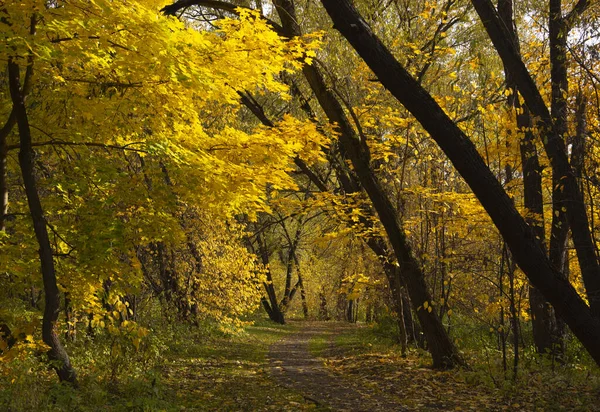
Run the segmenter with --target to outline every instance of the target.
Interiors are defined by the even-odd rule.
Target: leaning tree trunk
[[[431,302],[425,282],[417,279],[424,276],[418,264],[401,266],[399,271],[389,260],[390,254],[384,239],[373,235],[366,242],[380,259],[391,289],[395,307],[398,313],[399,341],[405,354],[407,337],[405,324],[409,323],[411,332],[410,338],[423,348],[423,342],[415,337],[410,306],[403,303],[404,297],[399,286],[405,282],[416,312],[420,310],[423,302]],[[436,314],[421,309],[419,315],[419,321],[429,324],[422,326],[423,334],[433,343],[429,345],[434,365],[441,368],[447,368],[462,362],[454,346]],[[317,96],[321,96],[320,102],[332,122],[342,121],[344,126],[343,133],[355,135],[337,99],[328,91],[320,74],[316,69],[307,65],[305,72],[306,77],[313,86],[313,90]],[[335,159],[331,159],[337,172],[338,179],[346,194],[356,193],[364,190],[360,183]],[[265,126],[273,127],[274,123],[266,116],[263,109],[249,95],[241,93],[241,100]],[[306,165],[301,159],[296,158],[295,162],[299,167],[320,190],[324,192],[330,191],[327,187]],[[402,241],[395,244],[400,256],[414,260],[411,250],[406,242]],[[362,215],[359,222],[367,227],[372,227],[372,222]],[[409,285],[404,278],[404,267],[410,269],[407,273],[413,280]],[[314,117],[308,104],[304,101],[303,108],[309,116]],[[385,196],[380,187],[378,193],[375,189],[375,196],[380,199]],[[402,227],[398,224],[395,231],[405,237]],[[269,311],[266,299],[263,299],[263,306]],[[287,4],[289,10],[293,11],[293,5]],[[387,204],[391,206],[391,202],[387,199]],[[284,26],[292,25],[295,23],[288,23]],[[369,209],[370,214],[375,213]]]
[[[600,366],[600,320],[593,315],[591,310],[581,298],[573,287],[551,263],[533,231],[516,209],[512,200],[482,159],[473,143],[449,117],[431,96],[406,70],[376,36],[348,0],[321,0],[334,23],[334,27],[347,39],[385,87],[416,118],[448,157],[482,204],[509,247],[515,260],[532,283],[556,309],[596,362]],[[569,187],[569,193],[574,189]]]
[[[52,366],[56,371],[61,381],[77,384],[75,371],[71,365],[69,358],[60,340],[56,330],[56,326],[59,315],[60,296],[57,283],[52,250],[41,203],[38,193],[34,167],[34,155],[31,134],[20,79],[20,68],[16,62],[9,60],[8,67],[9,83],[11,98],[16,115],[20,139],[19,161],[24,185],[35,233],[39,246],[39,255],[45,295],[45,306],[42,327],[42,339],[50,348],[48,355]]]
[[[434,368],[450,368],[463,362],[442,324],[435,311],[423,310],[422,305],[426,302],[431,303],[431,298],[422,273],[412,254],[396,211],[370,166],[369,150],[364,139],[357,136],[339,101],[326,83],[321,73],[314,66],[304,65],[303,72],[319,103],[330,121],[336,124],[340,134],[340,142],[345,155],[349,157],[361,184],[367,193],[384,227],[406,280],[408,290],[414,305],[421,308],[417,313],[429,346]],[[294,4],[289,0],[275,0],[274,4],[281,20],[285,35],[290,37],[299,36],[302,32],[297,22]]]

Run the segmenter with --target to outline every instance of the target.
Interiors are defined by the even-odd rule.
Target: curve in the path
[[[302,393],[306,399],[336,411],[349,411],[390,412],[406,410],[399,403],[380,392],[376,392],[364,386],[359,382],[347,380],[328,373],[321,360],[314,357],[309,350],[309,341],[316,335],[329,335],[336,332],[337,327],[330,323],[304,323],[301,330],[277,342],[270,347],[269,355],[273,377],[277,382]]]

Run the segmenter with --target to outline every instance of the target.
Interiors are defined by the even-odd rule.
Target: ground
[[[333,322],[308,322],[298,321],[281,327],[270,324],[249,328],[249,334],[236,340],[218,342],[198,359],[179,357],[169,368],[169,383],[178,395],[179,410],[258,411],[301,411],[308,410],[331,411],[504,411],[565,410],[600,411],[600,388],[596,375],[572,379],[564,372],[523,371],[519,381],[499,380],[484,368],[469,370],[437,371],[432,369],[430,359],[426,352],[412,350],[407,357],[401,357],[398,348],[387,338],[381,338],[369,327]]]
[[[281,326],[264,320],[236,335],[209,333],[204,329],[179,326],[166,335],[156,337],[154,360],[145,367],[142,358],[132,362],[128,356],[142,356],[132,351],[127,356],[107,357],[107,364],[80,367],[80,389],[57,384],[55,374],[41,364],[23,364],[23,372],[5,386],[0,385],[0,410],[15,411],[255,411],[589,411],[600,411],[600,371],[594,366],[547,364],[535,356],[524,358],[516,381],[509,371],[504,373],[497,354],[463,353],[472,368],[438,372],[431,368],[431,360],[426,351],[411,349],[404,358],[389,334],[370,326],[333,322],[314,322],[296,321]],[[107,367],[115,367],[116,375],[106,374]],[[82,365],[82,357],[75,359]]]
[[[318,405],[330,408],[337,411],[400,411],[404,409],[398,397],[390,396],[368,385],[363,385],[360,379],[352,378],[348,379],[343,375],[333,373],[325,364],[322,358],[317,358],[310,348],[310,341],[328,340],[333,344],[333,337],[351,328],[347,324],[314,322],[306,322],[299,331],[271,345],[269,356],[271,363],[272,374],[276,381],[291,389],[297,390],[308,400]],[[333,347],[327,351],[333,353]]]

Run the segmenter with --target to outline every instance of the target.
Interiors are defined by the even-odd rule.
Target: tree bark
[[[377,76],[379,80],[418,120],[448,157],[482,204],[510,248],[515,260],[533,284],[538,288],[564,319],[594,359],[600,366],[600,322],[577,293],[573,287],[549,261],[543,248],[532,229],[518,212],[512,201],[478,153],[476,147],[427,92],[401,65],[374,34],[348,0],[321,0],[334,22],[334,26],[351,44]]]
[[[5,124],[0,131],[0,231],[6,231],[6,219],[8,212],[8,182],[7,161],[8,149],[7,138],[16,123],[16,118],[15,111],[12,110]]]
[[[323,287],[319,293],[319,306],[318,319],[321,320],[328,320],[330,319],[329,314],[327,308],[327,300],[324,289]]]
[[[549,0],[549,32],[551,75],[551,115],[558,138],[564,142],[567,131],[567,107],[566,94],[568,90],[568,85],[566,61],[566,43],[567,29],[562,16],[561,0]],[[549,254],[550,260],[558,269],[563,267],[566,254],[566,244],[568,233],[568,224],[565,211],[567,204],[562,185],[560,173],[553,169],[552,180],[552,220]]]
[[[304,319],[309,319],[309,314],[308,303],[306,297],[306,291],[304,285],[303,278],[300,269],[300,262],[296,253],[296,250],[294,250],[293,258],[296,268],[297,278],[297,283],[296,287],[300,288],[301,301]],[[299,229],[298,231],[297,233],[299,233]]]
[[[35,177],[34,160],[34,154],[31,135],[20,78],[20,68],[16,62],[9,60],[8,67],[10,93],[17,120],[20,140],[19,162],[28,203],[36,237],[39,245],[39,255],[45,295],[45,306],[42,325],[42,339],[49,346],[48,357],[60,380],[77,385],[76,373],[71,365],[69,357],[60,340],[56,330],[56,325],[59,315],[60,307],[60,297],[57,283],[52,250],[48,234],[43,210],[39,196]]]
[[[298,245],[300,239],[301,233],[301,221],[300,221],[293,240],[289,236],[286,229],[284,228],[286,231],[286,235],[288,239],[289,247],[286,264],[286,280],[285,284],[284,295],[280,305],[282,311],[285,312],[291,301],[293,297],[292,292],[292,279],[294,264],[294,260],[296,260],[296,249]],[[296,290],[299,285],[294,286],[294,295]]]

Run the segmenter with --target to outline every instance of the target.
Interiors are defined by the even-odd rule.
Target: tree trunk
[[[64,294],[65,319],[67,329],[65,333],[65,340],[69,341],[74,342],[76,338],[76,323],[74,313],[69,294],[70,293],[66,292]]]
[[[327,299],[323,288],[319,293],[319,310],[318,319],[321,320],[328,320],[330,319],[327,308]]]
[[[568,84],[566,62],[567,57],[566,50],[567,29],[562,17],[561,0],[549,0],[549,32],[551,75],[551,115],[557,135],[557,139],[561,140],[563,147],[565,143],[565,137],[568,131],[567,120],[567,107],[566,94],[568,90]],[[549,254],[550,261],[558,268],[563,268],[566,257],[566,246],[568,235],[568,225],[566,212],[568,204],[562,180],[563,176],[559,170],[553,168],[552,179],[552,222],[550,239]]]
[[[590,228],[582,192],[580,191],[575,174],[568,160],[566,147],[561,131],[560,121],[556,124],[537,87],[520,57],[519,52],[493,6],[489,0],[471,0],[489,36],[505,67],[509,68],[520,93],[533,116],[540,120],[536,125],[543,135],[542,141],[553,169],[553,181],[558,182],[562,193],[553,194],[553,202],[563,203],[570,228],[587,294],[592,316],[600,319],[600,268]],[[570,22],[587,7],[588,2],[579,2],[565,21]],[[567,38],[569,26],[567,23],[562,30],[553,31],[553,35]],[[560,39],[555,39],[550,42],[556,45],[560,43]],[[558,82],[556,73],[553,82]],[[561,85],[554,85],[559,90]],[[553,71],[558,70],[554,66]]]
[[[354,309],[354,305],[355,301],[351,299],[347,301],[346,317],[346,321],[350,323],[355,323],[356,321],[354,317],[354,313],[355,313]]]
[[[406,357],[407,349],[407,335],[405,318],[404,313],[404,305],[402,293],[402,289],[399,276],[395,276],[394,283],[394,288],[391,293],[396,296],[393,299],[395,305],[395,309],[397,318],[398,334],[398,338],[401,348],[401,355]]]
[[[8,212],[8,186],[7,159],[8,151],[7,138],[10,132],[16,123],[16,118],[15,111],[13,110],[4,126],[0,131],[0,231],[6,231],[6,219]]]
[[[308,305],[306,297],[306,293],[302,279],[299,274],[298,280],[300,287],[301,298],[303,314],[304,318],[307,319],[309,318],[309,312]]]
[[[48,355],[52,366],[56,371],[60,380],[76,385],[76,373],[71,364],[68,356],[57,334],[56,327],[60,309],[60,297],[57,283],[52,250],[48,234],[42,206],[39,196],[35,177],[34,160],[34,154],[30,129],[20,79],[20,70],[18,64],[9,59],[8,67],[10,92],[14,110],[16,114],[20,140],[19,162],[28,203],[36,237],[39,245],[39,256],[44,287],[45,305],[42,326],[42,339],[50,348]]]
[[[422,273],[409,247],[401,224],[398,220],[398,216],[389,198],[381,186],[370,166],[369,157],[369,151],[364,136],[359,138],[350,123],[341,105],[315,66],[303,65],[303,72],[316,97],[331,123],[336,123],[340,134],[340,143],[343,151],[350,159],[361,184],[367,193],[385,229],[394,250],[397,261],[401,266],[413,304],[419,306],[432,301]],[[417,313],[427,339],[435,368],[450,368],[463,362],[443,326],[435,311],[419,310]],[[274,4],[281,20],[285,35],[290,37],[297,36],[302,34],[296,18],[294,4],[289,0],[275,0]]]
[[[512,252],[514,259],[531,281],[542,293],[564,319],[597,363],[600,364],[600,321],[592,315],[591,310],[579,296],[573,287],[549,261],[543,248],[532,229],[518,212],[510,198],[482,159],[474,145],[433,99],[393,56],[373,33],[348,0],[321,0],[334,22],[334,26],[352,45],[377,76],[379,80],[416,118],[441,148],[470,187],[488,213]],[[597,267],[594,251],[594,262]]]
[[[523,132],[524,136],[520,143],[520,150],[522,165],[524,197],[524,205],[527,212],[526,220],[533,230],[540,243],[545,244],[545,235],[543,215],[542,172],[538,157],[533,133],[529,129],[533,124],[528,108],[520,104],[516,90],[515,75],[511,72],[509,67],[505,66],[506,87],[511,93],[508,99],[508,104],[515,108],[517,115],[517,127]],[[531,314],[534,343],[538,353],[542,354],[551,352],[559,357],[563,347],[562,342],[563,333],[559,329],[554,310],[536,287],[529,285],[529,299]],[[519,50],[519,42],[513,20],[513,0],[498,0],[498,14],[511,36],[515,45]],[[567,216],[561,211],[563,217]]]
[[[289,249],[287,258],[287,262],[285,262],[286,266],[286,275],[284,293],[282,300],[280,305],[283,311],[285,312],[289,303],[290,303],[292,291],[292,280],[293,268],[292,255],[293,253],[291,244]],[[295,288],[294,291],[295,294]]]
[[[299,260],[297,255],[294,250],[294,254],[293,256],[296,267],[297,276],[298,278],[297,285],[300,290],[301,301],[304,319],[309,319],[309,312],[305,289],[302,275],[300,269],[300,265]]]
[[[267,282],[262,283],[267,293],[268,300],[263,297],[261,301],[270,319],[276,323],[285,324],[285,320],[284,315],[280,308],[274,287],[271,273],[269,267],[269,253],[264,239],[259,235],[257,239],[259,251],[263,264],[266,269]]]

